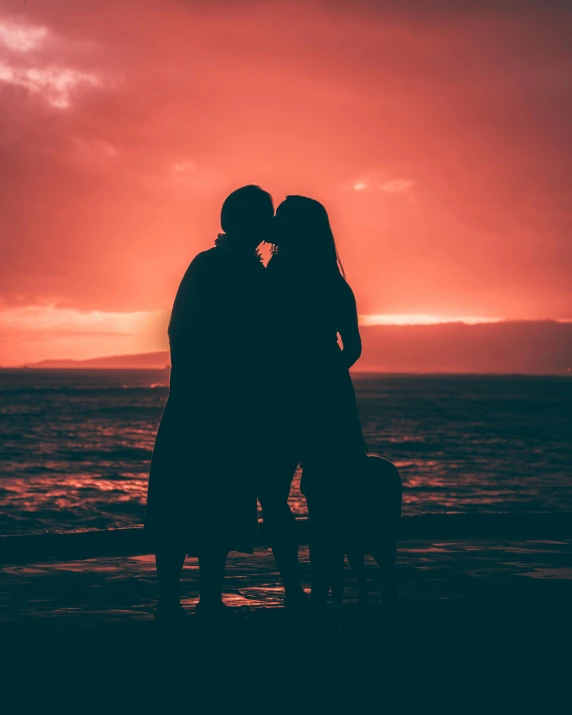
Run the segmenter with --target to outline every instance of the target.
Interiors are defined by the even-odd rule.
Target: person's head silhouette
[[[315,200],[304,196],[290,195],[277,207],[275,221],[273,243],[275,244],[274,253],[276,258],[280,256],[279,260],[325,274],[338,273],[343,274],[343,268],[337,252],[336,245],[326,209],[322,204]]]
[[[224,202],[221,211],[221,226],[224,233],[234,242],[245,248],[254,250],[262,241],[271,239],[271,234],[273,227],[274,207],[271,195],[256,185],[247,185],[236,190],[229,195]]]

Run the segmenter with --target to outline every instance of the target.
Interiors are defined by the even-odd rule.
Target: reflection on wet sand
[[[527,541],[458,539],[409,539],[400,546],[399,571],[404,607],[404,623],[393,639],[374,627],[355,639],[313,637],[310,623],[293,621],[283,607],[273,560],[268,550],[257,550],[254,556],[229,558],[227,602],[243,607],[240,623],[217,630],[201,628],[200,620],[190,616],[183,625],[165,634],[151,616],[158,592],[152,557],[102,558],[74,562],[5,567],[0,573],[0,663],[5,683],[15,684],[20,678],[19,695],[27,705],[36,691],[41,699],[37,712],[45,711],[46,696],[53,692],[59,703],[77,687],[77,704],[103,695],[106,712],[114,703],[108,694],[120,686],[127,696],[125,711],[149,712],[150,697],[164,698],[165,684],[186,700],[176,710],[183,713],[198,702],[197,693],[206,686],[210,700],[221,692],[229,696],[224,711],[237,712],[240,703],[266,703],[273,710],[287,703],[288,711],[305,712],[310,701],[319,705],[315,712],[562,712],[562,695],[569,699],[570,641],[572,634],[572,539]],[[195,601],[196,561],[188,560],[184,576],[185,606],[192,612]],[[357,594],[349,577],[344,617],[351,618]],[[307,551],[301,553],[305,584],[309,578]]]
[[[522,542],[484,539],[458,540],[408,540],[400,546],[398,560],[399,578],[405,606],[444,600],[462,603],[474,602],[476,595],[481,599],[525,601],[540,594],[531,582],[546,581],[541,598],[572,598],[572,540],[539,540]],[[152,556],[100,558],[62,563],[47,563],[24,566],[8,566],[2,569],[0,581],[11,588],[3,588],[0,603],[0,618],[3,622],[39,617],[74,613],[81,623],[129,617],[140,619],[151,619],[157,593],[154,560]],[[253,556],[231,555],[226,578],[227,601],[234,605],[254,608],[282,606],[283,598],[271,553],[266,549],[257,549]],[[187,559],[182,582],[183,603],[193,609],[197,599],[196,588],[197,564],[195,559]],[[349,569],[346,580],[346,600],[356,602],[357,591]],[[377,568],[368,560],[372,585],[372,600],[378,597]],[[307,549],[302,549],[301,556],[303,576],[308,588],[310,575]]]

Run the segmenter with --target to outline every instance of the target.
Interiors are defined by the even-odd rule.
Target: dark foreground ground
[[[228,602],[245,608],[244,617],[224,632],[204,629],[191,614],[185,626],[167,634],[152,619],[157,586],[151,557],[141,556],[4,567],[0,573],[2,592],[0,604],[0,675],[3,703],[16,703],[4,712],[41,712],[71,708],[75,711],[180,712],[260,711],[373,712],[570,712],[572,701],[569,684],[572,661],[572,540],[550,541],[471,540],[444,541],[408,540],[401,545],[399,564],[404,619],[395,639],[378,629],[379,611],[374,607],[372,629],[361,637],[320,639],[308,625],[291,619],[282,607],[273,559],[267,550],[258,550],[253,557],[231,557],[228,574]],[[193,613],[196,563],[189,560],[183,583],[186,607]],[[348,572],[346,620],[351,620],[355,602],[355,588]],[[306,551],[301,551],[305,579],[310,578]]]

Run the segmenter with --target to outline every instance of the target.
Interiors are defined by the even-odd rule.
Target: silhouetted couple
[[[171,620],[183,615],[179,599],[179,580],[186,555],[199,556],[200,598],[196,613],[217,619],[226,613],[221,590],[228,551],[252,553],[257,531],[257,498],[262,508],[265,525],[285,589],[287,607],[298,608],[307,602],[298,571],[298,541],[288,498],[295,469],[303,463],[302,491],[307,497],[311,525],[312,601],[318,611],[325,605],[335,575],[343,565],[345,532],[355,490],[367,458],[349,369],[362,353],[354,295],[343,275],[326,209],[318,202],[302,196],[290,196],[274,211],[271,195],[256,186],[245,186],[232,193],[224,202],[221,214],[222,231],[212,248],[197,255],[188,268],[177,293],[169,326],[172,370],[169,395],[158,433],[151,467],[146,525],[154,543],[160,587],[159,617]],[[256,248],[263,242],[272,243],[272,258],[265,269]]]

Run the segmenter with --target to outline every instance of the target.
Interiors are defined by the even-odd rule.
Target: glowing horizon
[[[0,334],[3,339],[0,349],[0,365],[11,367],[45,360],[92,359],[115,355],[134,355],[168,350],[167,328],[169,317],[169,311],[142,311],[126,312],[80,311],[50,304],[41,306],[21,306],[0,310]],[[413,314],[360,314],[359,320],[361,327],[390,326],[402,327],[435,326],[453,324],[477,325],[509,322],[545,322],[537,319],[519,319],[479,316],[454,316],[411,313]],[[546,319],[561,323],[571,323],[572,318]]]
[[[434,325],[452,323],[463,323],[469,325],[473,325],[485,323],[496,323],[505,321],[505,318],[491,317],[478,317],[472,316],[456,317],[443,316],[427,314],[376,314],[372,315],[360,315],[360,325],[364,326],[387,325],[405,326],[410,325]]]

